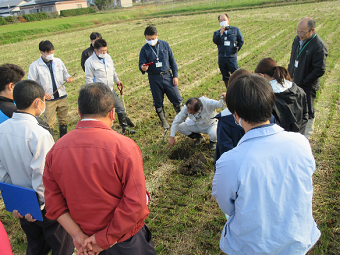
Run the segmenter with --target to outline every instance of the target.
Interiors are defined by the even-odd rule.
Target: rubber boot
[[[180,113],[182,106],[181,108],[181,104],[177,105],[175,105],[173,104],[174,109],[177,115],[178,113],[179,115],[179,111]]]
[[[129,127],[135,127],[135,124],[131,121],[129,117],[126,116],[126,120]]]
[[[119,123],[122,128],[122,134],[126,134],[127,133],[132,134],[136,133],[136,131],[129,128],[128,123],[127,125],[127,120],[126,113],[122,113],[124,114],[117,114],[118,116]]]
[[[312,119],[308,119],[308,120],[305,131],[305,137],[308,138],[312,135],[314,127],[314,123],[315,119],[313,117]]]
[[[66,134],[67,132],[67,125],[59,125],[60,138]]]
[[[197,146],[202,143],[205,142],[205,138],[199,133],[193,133],[195,132],[191,133],[191,134],[187,136],[193,139],[196,139],[194,143],[195,146]]]
[[[211,151],[215,151],[216,150],[216,146],[217,142],[210,141],[209,146],[209,150]]]
[[[158,107],[160,108],[156,108],[156,112],[158,115],[160,120],[161,120],[163,128],[165,129],[169,129],[170,127],[169,123],[167,121],[164,110],[164,107]]]
[[[225,80],[224,81],[226,88],[227,90],[228,87],[229,79]]]

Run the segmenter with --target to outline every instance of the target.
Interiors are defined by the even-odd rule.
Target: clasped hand
[[[74,236],[73,240],[74,244],[78,251],[77,250],[77,255],[96,255],[100,253],[103,249],[99,247],[96,241],[95,235],[93,235],[90,237],[85,234],[81,232],[80,234],[80,232]]]

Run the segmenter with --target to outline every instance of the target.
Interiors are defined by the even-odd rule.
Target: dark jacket
[[[218,160],[223,153],[228,151],[234,148],[245,133],[244,129],[240,126],[235,123],[235,121],[234,117],[230,112],[228,109],[224,109],[222,112],[215,116],[215,118],[219,120],[217,127],[217,144],[215,154],[215,162]]]
[[[215,31],[213,37],[213,42],[217,45],[218,49],[218,56],[221,57],[237,57],[237,51],[235,54],[234,51],[234,45],[238,46],[238,51],[241,49],[243,44],[244,44],[244,40],[241,32],[239,28],[231,26],[227,33],[227,36],[224,32],[223,35],[220,34],[220,30]],[[225,46],[224,43],[226,41],[230,41],[230,46]]]
[[[290,62],[288,66],[288,70],[291,77],[296,84],[300,87],[307,89],[311,89],[318,90],[320,83],[320,77],[325,73],[326,65],[326,58],[328,54],[327,48],[321,38],[317,34],[314,38],[312,37],[306,40],[304,44],[306,46],[301,53],[297,59],[297,56],[299,52],[300,44],[299,45],[300,40],[298,36],[296,36],[292,45],[292,49],[291,53]],[[295,67],[295,63],[296,59],[298,62],[298,68]]]
[[[304,134],[305,130],[308,120],[308,113],[307,100],[305,92],[299,87],[294,83],[293,83],[292,87],[280,93],[275,93],[275,101],[273,110],[273,114],[275,117],[279,125],[287,131],[298,132]]]
[[[85,63],[88,58],[92,55],[94,51],[94,46],[93,48],[92,44],[90,44],[90,47],[86,49],[82,52],[81,61],[81,65],[83,70],[85,71]]]

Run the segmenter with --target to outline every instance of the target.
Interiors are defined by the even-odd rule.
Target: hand
[[[222,98],[225,102],[226,96],[226,92],[221,93],[219,96],[221,100]]]
[[[95,235],[92,235],[92,236],[86,239],[84,243],[84,250],[86,245],[87,247],[87,253],[90,255],[94,254],[95,255],[99,254],[99,253],[104,250],[100,247],[99,246],[96,241]]]
[[[85,234],[81,231],[80,231],[73,236],[73,242],[78,251],[77,253],[77,255],[79,251],[80,253],[80,254],[85,251],[84,250],[83,245],[85,241],[89,236]]]
[[[176,137],[171,137],[170,135],[169,144],[170,148],[175,145],[175,141],[176,143],[175,138]]]
[[[143,64],[141,68],[143,70],[141,71],[145,71],[144,72],[148,70],[149,66],[148,66],[144,64]]]
[[[47,93],[45,93],[45,99],[47,100],[51,100],[52,98],[52,96]]]
[[[18,218],[23,218],[23,217],[17,210],[13,210],[13,212],[12,212],[14,217],[20,219]]]
[[[30,215],[29,213],[25,215],[25,219],[30,222],[35,222],[36,221],[31,214]]]
[[[173,85],[176,86],[178,85],[178,77],[174,77],[173,80]]]
[[[117,82],[117,87],[122,87],[123,89],[123,83],[120,81]]]
[[[67,83],[69,83],[73,82],[73,77],[72,76],[67,79]]]
[[[226,31],[225,26],[222,26],[220,30],[220,33],[222,36],[225,31]]]

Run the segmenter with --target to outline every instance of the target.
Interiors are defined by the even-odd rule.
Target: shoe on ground
[[[195,146],[197,146],[202,143],[205,142],[205,138],[201,135],[199,135],[196,139],[194,143]]]
[[[210,141],[209,146],[209,150],[211,151],[215,151],[216,149],[216,144],[218,143]]]

